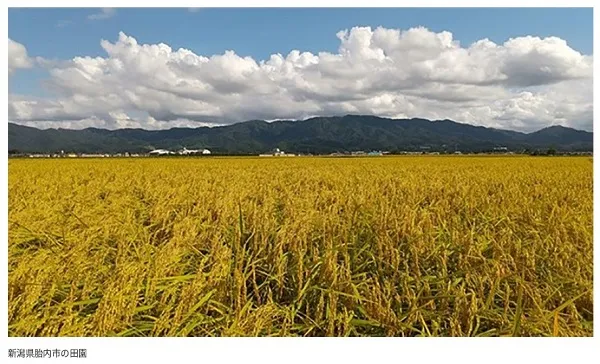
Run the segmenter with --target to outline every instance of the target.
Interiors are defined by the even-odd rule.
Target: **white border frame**
[[[594,323],[595,338],[477,338],[434,338],[430,339],[408,338],[308,338],[301,339],[285,338],[8,338],[7,300],[0,300],[2,311],[0,322],[3,332],[7,339],[2,346],[5,351],[0,354],[0,362],[48,362],[63,361],[93,363],[105,363],[116,360],[129,363],[150,361],[244,362],[271,363],[290,362],[294,363],[329,362],[412,362],[507,363],[514,362],[537,363],[594,362],[593,358],[598,356],[599,341],[598,336],[598,322]],[[526,2],[510,0],[480,2],[475,0],[461,1],[425,0],[416,2],[380,0],[358,1],[320,0],[289,1],[284,4],[274,0],[254,0],[250,3],[242,0],[222,0],[198,1],[172,0],[167,3],[156,1],[111,0],[82,2],[71,0],[59,0],[51,2],[42,0],[8,1],[8,7],[130,7],[139,4],[144,7],[401,7],[521,7],[594,7],[594,2],[579,0],[565,1],[551,0]],[[85,347],[89,353],[87,359],[17,359],[6,361],[8,348],[72,349]],[[3,207],[1,220],[3,243],[0,253],[2,269],[1,296],[7,298],[7,268],[8,264],[7,249],[8,194],[1,195]],[[2,160],[2,183],[4,191],[8,191],[8,160],[5,156]],[[597,27],[598,13],[594,8],[594,48],[598,49],[599,32]],[[1,124],[4,150],[7,151],[7,122]],[[594,274],[597,278],[599,274],[598,254],[594,256]],[[4,74],[4,87],[2,91],[8,99],[8,76]],[[598,190],[598,169],[594,168],[594,189]],[[594,87],[594,105],[598,104],[597,83]],[[8,8],[2,8],[3,18],[8,23]],[[598,150],[599,137],[594,135],[594,148]],[[600,196],[594,193],[594,206],[598,206]],[[3,68],[7,70],[7,56],[2,59]],[[3,103],[4,115],[8,115],[7,104]],[[598,214],[594,214],[594,226],[598,223]],[[597,288],[594,293],[594,300],[598,302]],[[599,69],[594,61],[594,74]],[[7,33],[7,25],[0,30]]]

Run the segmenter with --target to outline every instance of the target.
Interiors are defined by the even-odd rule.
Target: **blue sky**
[[[493,8],[403,8],[387,9],[335,8],[263,9],[259,8],[237,9],[204,8],[192,13],[185,8],[156,9],[123,8],[96,19],[89,19],[95,14],[101,14],[101,10],[92,8],[68,9],[60,8],[36,9],[10,8],[9,13],[8,33],[10,39],[25,46],[30,57],[42,57],[49,60],[67,60],[77,56],[106,57],[106,51],[99,45],[102,38],[116,43],[120,31],[133,37],[140,43],[155,44],[164,42],[174,49],[186,48],[198,55],[209,56],[231,50],[241,57],[249,56],[258,61],[268,59],[271,54],[278,53],[286,55],[293,49],[317,54],[322,51],[337,53],[341,41],[335,36],[338,31],[358,26],[382,27],[403,30],[422,25],[435,33],[450,31],[463,48],[478,40],[486,38],[500,45],[510,38],[531,35],[541,37],[555,36],[565,40],[570,48],[585,55],[593,55],[593,9]],[[49,76],[45,69],[34,68],[12,74],[9,81],[9,93],[48,96],[39,83]]]
[[[99,9],[86,8],[72,9],[51,8],[47,9],[13,9],[9,10],[8,34],[10,38],[26,45],[32,55],[40,55],[50,58],[71,58],[78,55],[105,55],[99,44],[100,39],[115,40],[120,30],[135,37],[142,43],[166,42],[174,48],[185,47],[199,54],[215,54],[231,49],[244,56],[248,55],[263,60],[273,53],[287,53],[293,49],[313,52],[324,51],[335,51],[339,44],[335,34],[340,30],[358,26],[365,26],[407,29],[416,26],[424,26],[434,31],[448,30],[465,45],[485,37],[499,44],[510,38],[526,34],[544,37],[553,35],[565,39],[571,47],[586,54],[592,54],[593,44],[593,9],[545,8],[395,8],[390,9],[372,8],[328,8],[268,9],[254,8],[238,9],[206,8],[196,12],[190,12],[184,8],[128,8],[118,9],[112,17],[102,20],[88,20],[88,16],[99,12]]]

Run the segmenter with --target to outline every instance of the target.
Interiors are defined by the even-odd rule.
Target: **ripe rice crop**
[[[593,336],[592,159],[588,158],[425,156],[364,158],[226,158],[9,160],[9,261],[8,316],[10,336]]]

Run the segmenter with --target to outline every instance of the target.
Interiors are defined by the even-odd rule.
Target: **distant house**
[[[195,154],[199,152],[199,151],[194,149],[190,150],[184,147],[182,151],[181,150],[180,154]]]
[[[292,157],[296,155],[294,154],[286,153],[278,148],[275,148],[271,153],[263,154],[259,154],[260,157]]]
[[[88,158],[96,158],[105,157],[109,155],[101,154],[81,154],[81,157]]]
[[[188,149],[184,147],[181,151],[178,152],[178,154],[183,155],[196,155],[200,154],[205,155],[211,154],[210,150],[206,149],[199,150],[195,149]]]
[[[154,155],[158,156],[167,155],[173,154],[173,153],[167,150],[161,149],[156,149],[149,152],[150,155]]]
[[[181,151],[178,152],[178,154],[183,155],[190,155],[199,154],[201,151],[193,149],[191,150],[184,147]]]

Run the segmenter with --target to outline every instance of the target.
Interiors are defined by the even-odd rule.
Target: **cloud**
[[[8,74],[10,75],[17,69],[32,68],[34,61],[28,56],[26,48],[21,44],[8,38]]]
[[[82,56],[60,62],[37,62],[48,69],[50,77],[46,84],[55,96],[51,99],[33,99],[26,96],[9,97],[9,120],[21,123],[75,127],[93,124],[98,127],[117,128],[125,125],[147,128],[225,124],[252,119],[300,119],[315,115],[371,114],[401,118],[420,117],[432,119],[448,119],[480,125],[529,131],[556,124],[592,130],[593,108],[592,95],[593,57],[574,51],[564,40],[554,37],[542,38],[527,36],[510,39],[499,45],[485,38],[465,47],[448,32],[436,33],[422,27],[405,30],[362,27],[337,32],[340,43],[337,53],[321,52],[316,54],[295,50],[286,55],[274,54],[265,60],[257,60],[228,51],[222,54],[203,56],[186,49],[173,49],[166,44],[140,44],[134,37],[121,33],[115,43],[103,39],[100,44],[106,53],[104,57]]]
[[[61,28],[67,27],[68,26],[72,24],[73,22],[69,20],[61,20],[56,23],[56,27]]]
[[[112,8],[102,8],[99,13],[95,13],[88,16],[87,18],[90,20],[103,20],[108,19],[112,17],[116,14],[116,9]]]

